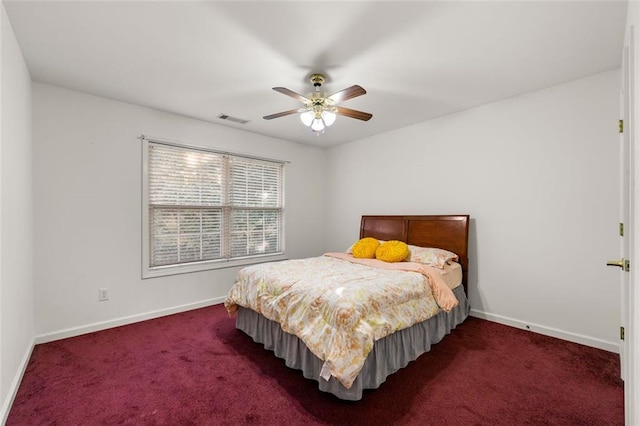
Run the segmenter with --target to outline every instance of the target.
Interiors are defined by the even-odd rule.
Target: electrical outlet
[[[109,300],[109,289],[107,288],[100,288],[99,291],[99,296],[98,300],[101,301],[105,301]]]

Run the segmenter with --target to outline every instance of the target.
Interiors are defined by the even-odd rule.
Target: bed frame
[[[330,393],[343,400],[361,400],[364,390],[378,388],[389,376],[418,358],[422,354],[429,351],[432,344],[436,344],[467,318],[470,308],[467,297],[468,243],[469,215],[422,215],[420,216],[363,216],[361,222],[360,237],[371,237],[383,240],[399,240],[413,245],[442,248],[458,254],[463,271],[463,284],[454,289],[454,294],[460,303],[449,313],[441,311],[435,316],[427,320],[389,335],[375,342],[373,349],[368,355],[363,368],[351,387],[347,389],[332,376],[328,381],[319,377],[324,362],[311,353],[300,339],[283,331],[279,324],[249,309],[239,307],[236,322],[236,327],[246,333],[255,341],[263,344],[265,349],[272,350],[277,357],[284,359],[287,367],[302,370],[304,377],[318,381],[318,388],[322,391]]]

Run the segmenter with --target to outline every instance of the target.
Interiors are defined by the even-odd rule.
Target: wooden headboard
[[[459,257],[463,273],[462,283],[467,293],[468,257],[468,243],[469,215],[424,215],[402,216],[385,216],[361,216],[360,238],[371,237],[383,240],[398,240],[416,246],[441,248],[456,253]]]

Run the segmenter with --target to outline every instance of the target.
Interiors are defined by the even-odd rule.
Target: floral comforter
[[[238,305],[250,309],[280,324],[283,330],[300,338],[313,353],[324,362],[321,375],[327,381],[332,375],[347,388],[351,387],[375,341],[388,335],[434,316],[441,309],[433,294],[439,294],[440,303],[448,312],[457,302],[450,289],[441,289],[435,267],[417,267],[414,263],[390,264],[377,260],[368,260],[362,263],[346,254],[330,253],[319,257],[253,265],[239,271],[236,280],[225,301],[225,306],[230,314],[236,313]],[[441,293],[447,291],[453,299],[444,300]]]

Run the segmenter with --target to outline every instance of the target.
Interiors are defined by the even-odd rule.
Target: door
[[[620,250],[622,266],[620,275],[621,313],[621,338],[620,343],[621,377],[626,382],[628,378],[628,346],[624,337],[625,331],[629,330],[629,303],[628,292],[630,280],[628,261],[630,257],[630,235],[633,228],[633,216],[630,211],[632,206],[631,199],[633,195],[630,182],[632,165],[634,161],[630,139],[632,122],[631,124],[629,118],[631,106],[630,102],[632,94],[630,89],[631,63],[632,45],[624,47],[621,74],[621,110],[623,122],[620,127],[620,195],[619,199],[620,209],[620,235]]]
[[[635,415],[633,403],[635,383],[633,339],[635,334],[633,329],[634,321],[633,316],[634,308],[632,286],[635,281],[635,271],[640,265],[636,260],[635,247],[635,217],[634,217],[636,190],[634,183],[635,179],[636,131],[635,109],[636,91],[635,61],[636,55],[635,28],[631,25],[628,32],[623,54],[621,72],[620,107],[622,121],[620,125],[620,147],[619,151],[620,181],[619,206],[620,216],[620,259],[607,262],[611,266],[617,266],[621,267],[620,280],[621,307],[620,330],[620,356],[621,376],[624,381],[625,407],[625,418],[627,424],[632,424]]]
[[[639,70],[636,63],[638,57],[635,25],[629,25],[623,56],[621,75],[621,110],[624,123],[620,141],[620,216],[624,227],[621,240],[621,258],[623,265],[621,273],[621,326],[625,332],[621,337],[620,355],[621,359],[621,375],[624,381],[625,424],[637,424],[638,418],[637,405],[639,396],[637,392],[639,376],[637,366],[638,349],[637,332],[638,323],[637,300],[638,295],[634,292],[638,277],[635,271],[640,267],[640,257],[635,244],[640,233],[636,228],[635,203],[640,188],[636,187],[636,155],[640,155],[638,148],[637,119],[638,82],[640,81],[637,74]],[[625,271],[626,259],[631,259],[630,270]]]

